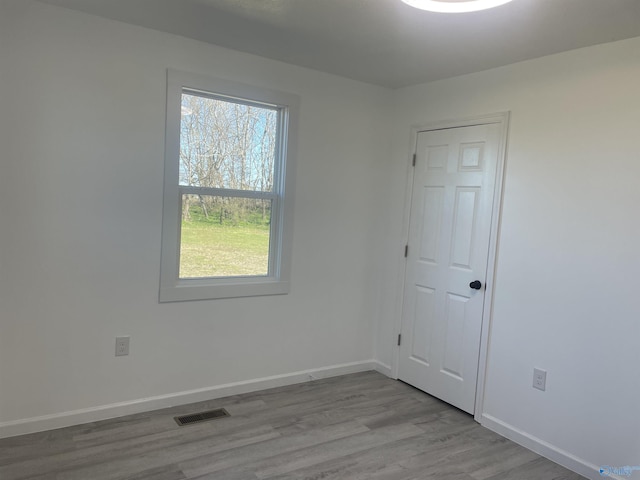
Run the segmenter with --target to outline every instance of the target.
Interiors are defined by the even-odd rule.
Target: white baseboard
[[[262,390],[277,387],[290,385],[307,381],[373,370],[384,372],[378,369],[378,362],[371,360],[342,364],[261,378],[157,396],[48,415],[22,419],[0,423],[0,438],[3,438],[82,424],[169,407]]]
[[[373,369],[378,372],[388,377],[393,378],[391,366],[382,363],[374,359],[373,364]]]
[[[496,418],[486,414],[482,414],[480,423],[485,427],[546,458],[592,480],[607,478],[618,480],[622,480],[620,476],[612,475],[603,478],[599,473],[599,467],[573,455],[523,431]]]

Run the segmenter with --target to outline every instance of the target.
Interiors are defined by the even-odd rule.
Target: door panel
[[[399,378],[470,413],[474,413],[479,350],[491,222],[496,175],[500,129],[499,123],[418,133],[410,220],[409,243],[403,305],[402,332],[403,341],[400,347]],[[480,290],[471,289],[469,283],[479,279],[484,287]]]
[[[434,306],[434,290],[426,287],[416,286],[416,307],[413,312],[426,312],[429,314],[414,317],[412,337],[412,347],[411,354],[413,359],[428,365],[430,362],[430,343],[428,340],[431,336],[431,322],[426,321],[424,317],[430,317],[429,312],[433,312]]]
[[[455,204],[453,216],[453,227],[450,265],[456,267],[470,270],[472,262],[472,244],[474,237],[474,232],[477,220],[477,200],[481,192],[479,187],[457,187],[455,195]]]
[[[446,297],[445,316],[445,338],[442,365],[443,372],[450,374],[459,380],[463,381],[464,347],[463,341],[466,318],[466,307],[469,297],[465,297],[458,295],[448,293]]]
[[[440,187],[424,187],[423,198],[423,219],[420,248],[420,260],[424,262],[437,263],[440,226],[442,218],[442,210],[444,198],[444,188]]]

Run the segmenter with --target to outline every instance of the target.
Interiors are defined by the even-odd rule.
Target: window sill
[[[289,281],[266,278],[225,278],[223,283],[214,283],[208,279],[180,280],[177,284],[160,288],[159,303],[202,300],[277,295],[289,294]]]

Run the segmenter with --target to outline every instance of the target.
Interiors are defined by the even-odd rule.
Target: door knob
[[[479,280],[475,280],[470,283],[469,286],[471,289],[480,290],[482,286],[481,282]]]

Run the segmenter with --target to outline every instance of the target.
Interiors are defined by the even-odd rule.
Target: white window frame
[[[170,302],[284,294],[289,293],[291,264],[295,149],[299,108],[299,96],[243,84],[237,82],[169,69],[167,75],[166,120],[162,235],[159,302]],[[269,258],[269,272],[267,276],[223,277],[179,279],[179,266],[182,194],[193,188],[179,185],[179,164],[181,109],[182,94],[198,92],[245,103],[278,108],[279,112],[278,136],[274,166],[274,188],[269,194],[254,193],[261,197],[272,199]],[[208,189],[196,188],[200,193],[219,196],[234,196],[234,191],[214,188]],[[243,191],[246,198],[255,195],[249,191]]]

